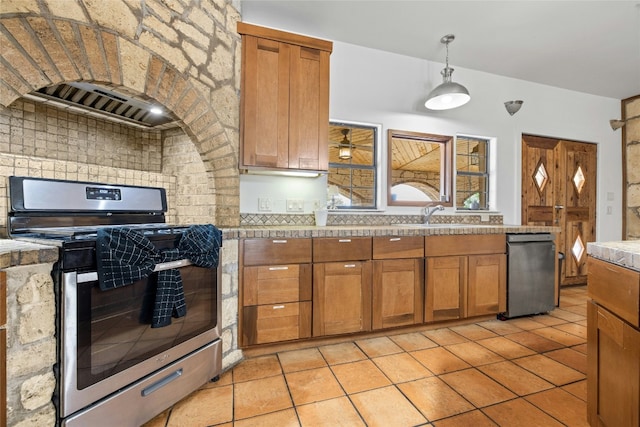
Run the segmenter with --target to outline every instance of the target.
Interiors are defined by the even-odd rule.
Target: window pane
[[[358,125],[340,122],[331,122],[329,128],[329,162],[328,185],[337,187],[339,195],[333,197],[333,203],[328,200],[329,208],[348,209],[376,208],[376,173],[375,154],[378,128],[374,126]]]
[[[486,140],[458,137],[456,143],[456,171],[485,173],[487,169],[487,142]]]
[[[458,175],[456,187],[456,205],[461,208],[470,209],[486,209],[488,197],[487,192],[487,179],[483,176],[468,176]]]
[[[488,154],[489,140],[485,139],[458,136],[456,140],[456,207],[460,209],[488,209],[489,194],[488,193],[488,183],[489,179],[488,170]]]
[[[389,196],[388,205],[417,205],[422,206],[434,203],[447,203],[440,201],[446,199],[450,193],[451,187],[451,166],[452,162],[451,149],[452,137],[441,135],[425,134],[414,132],[389,130],[389,161],[391,167],[389,171]]]

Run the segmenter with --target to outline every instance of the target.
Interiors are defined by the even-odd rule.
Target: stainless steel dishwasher
[[[501,314],[498,318],[508,318],[543,313],[550,311],[555,307],[555,235],[547,233],[538,233],[534,234],[507,234],[507,255],[508,259],[507,274],[507,311]]]

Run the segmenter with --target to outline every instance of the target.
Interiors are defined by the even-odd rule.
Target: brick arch
[[[62,19],[49,19],[37,17],[9,17],[0,19],[0,42],[3,46],[1,56],[6,66],[0,62],[0,104],[7,107],[24,95],[46,86],[72,81],[83,81],[101,83],[146,95],[160,103],[175,114],[183,131],[188,135],[198,151],[204,164],[208,178],[208,186],[214,196],[215,216],[212,221],[221,226],[237,226],[239,222],[239,212],[237,154],[214,108],[200,90],[186,74],[154,53],[115,33],[95,25],[88,25]]]

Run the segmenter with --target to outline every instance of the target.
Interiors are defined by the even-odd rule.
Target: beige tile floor
[[[149,422],[143,427],[266,426],[382,426],[386,427],[417,426],[453,427],[458,426],[587,426],[586,415],[586,286],[562,289],[560,307],[547,314],[503,321],[487,320],[471,324],[430,329],[407,333],[395,331],[386,336],[371,338],[357,338],[353,341],[258,356],[246,360],[222,375],[218,382],[207,384]]]

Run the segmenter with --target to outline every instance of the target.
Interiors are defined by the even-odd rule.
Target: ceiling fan
[[[338,149],[338,157],[342,160],[348,160],[352,158],[355,150],[373,151],[373,147],[369,145],[372,143],[369,141],[370,136],[363,134],[358,129],[350,128],[344,128],[339,130],[343,137],[340,142],[330,142],[329,146]],[[349,133],[351,133],[351,141],[349,138]],[[363,144],[357,143],[362,140]],[[334,133],[337,129],[333,129]],[[356,142],[354,144],[354,137]]]

